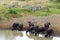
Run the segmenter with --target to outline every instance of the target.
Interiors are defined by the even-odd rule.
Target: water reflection
[[[13,39],[15,40],[35,40],[33,39],[32,39],[27,36],[25,31],[23,32],[21,33],[23,33],[23,37],[17,36]]]
[[[60,40],[60,37],[53,37],[53,39],[51,40]]]
[[[5,38],[2,34],[2,36],[0,36],[0,40],[5,40]]]
[[[0,40],[35,40],[33,39],[32,39],[27,36],[25,31],[23,32],[11,31],[5,31],[7,30],[3,31],[5,30],[0,30]]]
[[[26,31],[17,31],[5,30],[0,30],[0,40],[51,40],[51,38],[45,38],[41,35],[37,36],[35,36],[32,34],[26,35]]]

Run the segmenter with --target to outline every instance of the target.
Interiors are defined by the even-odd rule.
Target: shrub
[[[60,0],[58,0],[56,1],[60,3]]]
[[[13,14],[17,14],[17,12],[15,10],[11,9],[9,9],[9,13]]]
[[[59,10],[60,8],[60,4],[58,4],[56,5]]]
[[[51,1],[60,3],[60,0],[49,0]]]

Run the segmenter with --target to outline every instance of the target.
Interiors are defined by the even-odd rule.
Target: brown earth
[[[12,24],[15,22],[23,23],[24,27],[25,30],[26,28],[27,30],[28,26],[27,22],[30,21],[31,21],[35,24],[40,25],[38,26],[42,27],[44,23],[48,21],[52,23],[51,24],[50,27],[54,30],[54,34],[57,35],[59,35],[60,37],[60,15],[56,15],[48,16],[39,17],[33,16],[29,15],[31,16],[28,16],[20,18],[13,18],[8,21],[6,20],[0,22],[0,29],[11,29],[12,28]]]

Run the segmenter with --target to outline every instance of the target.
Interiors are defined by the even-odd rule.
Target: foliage
[[[59,3],[55,6],[59,9],[60,9],[60,5]]]
[[[15,10],[11,9],[9,9],[9,13],[13,14],[17,14],[17,12]]]
[[[49,0],[55,2],[60,3],[60,0]]]

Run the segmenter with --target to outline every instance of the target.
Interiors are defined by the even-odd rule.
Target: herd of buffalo
[[[26,30],[26,35],[28,32],[34,34],[35,35],[39,35],[41,32],[41,34],[45,34],[45,37],[49,37],[54,33],[53,29],[49,27],[51,23],[50,22],[46,22],[43,27],[39,27],[38,25],[34,25],[34,22],[33,24],[30,20],[28,23],[29,27],[30,28]],[[17,30],[22,31],[23,29],[23,24],[21,22],[21,24],[17,22],[15,23],[13,23],[12,28],[12,30]]]

